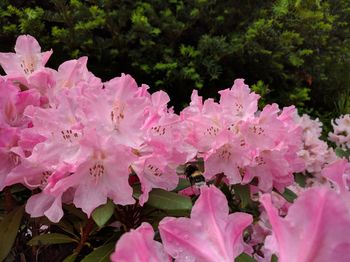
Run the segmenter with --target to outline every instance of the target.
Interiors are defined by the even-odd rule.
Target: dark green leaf
[[[79,254],[78,253],[74,253],[66,257],[63,261],[64,262],[74,262]]]
[[[137,199],[139,199],[140,196],[142,192],[141,191],[141,185],[139,184],[134,184],[133,187],[133,197]]]
[[[278,258],[274,253],[271,258],[271,262],[278,262]]]
[[[344,150],[338,147],[335,149],[336,156],[337,155],[339,157],[344,158],[342,157],[348,158],[350,155],[350,151],[348,150]]]
[[[85,257],[82,261],[83,262],[109,262],[110,260],[109,258],[115,247],[115,243],[109,243],[107,244],[97,248]]]
[[[112,201],[108,200],[109,201],[105,204],[95,209],[92,214],[92,217],[96,223],[99,227],[103,227],[108,221],[112,216],[114,211],[114,205]]]
[[[88,220],[87,219],[87,217],[85,213],[80,209],[79,209],[72,205],[63,205],[63,207],[68,213],[73,215],[84,221]]]
[[[307,176],[303,174],[299,173],[298,173],[294,175],[295,182],[299,184],[301,187],[305,187],[306,186],[306,182]]]
[[[242,254],[235,258],[235,262],[255,262],[257,261],[245,253],[242,253]]]
[[[294,201],[297,197],[297,196],[294,192],[287,188],[285,188],[285,190],[282,195],[288,202],[293,203]]]
[[[66,235],[57,233],[53,233],[49,234],[46,234],[37,236],[30,240],[27,244],[31,246],[37,245],[41,245],[60,244],[65,243],[78,242],[77,240]]]
[[[181,178],[180,177],[178,185],[173,191],[177,192],[187,188],[191,186],[191,184],[187,179]]]
[[[191,210],[192,206],[192,202],[190,198],[185,196],[182,196],[173,192],[166,191],[161,189],[154,189],[149,193],[149,198],[147,202],[148,205],[153,207],[159,209],[166,211],[181,211],[188,212]]]
[[[6,215],[0,224],[0,261],[3,261],[9,253],[16,238],[18,231],[24,212],[24,207],[22,206],[15,209]]]
[[[250,190],[249,185],[247,185],[235,184],[234,186],[233,184],[234,191],[236,195],[240,198],[241,202],[241,207],[244,208],[251,202],[250,195]]]

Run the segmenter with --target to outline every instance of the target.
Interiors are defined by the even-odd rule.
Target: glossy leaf
[[[3,261],[6,257],[10,251],[16,238],[18,231],[24,212],[24,208],[25,207],[21,206],[12,211],[6,215],[0,224],[0,261]]]
[[[190,198],[185,196],[180,195],[173,192],[166,191],[161,189],[153,189],[150,193],[149,198],[147,202],[148,205],[165,211],[187,211],[191,210],[192,206],[192,202]]]
[[[108,201],[107,203],[97,208],[93,211],[92,216],[93,219],[99,227],[103,227],[108,221],[112,216],[114,211],[114,205],[112,201]]]
[[[109,262],[110,260],[109,258],[112,253],[113,252],[115,247],[115,243],[109,243],[107,244],[97,248],[85,257],[84,258],[82,261],[83,262]]]
[[[78,253],[74,253],[66,257],[63,261],[64,262],[74,262],[79,254]]]
[[[172,191],[177,192],[187,188],[191,186],[191,182],[190,184],[189,180],[182,178],[180,178],[179,181],[178,186]]]
[[[78,242],[77,240],[66,235],[57,233],[52,233],[50,234],[46,234],[37,236],[30,240],[27,244],[31,246],[40,245],[60,244],[67,243]]]
[[[288,202],[293,203],[296,198],[298,197],[294,192],[287,188],[285,188],[285,190],[282,195]]]

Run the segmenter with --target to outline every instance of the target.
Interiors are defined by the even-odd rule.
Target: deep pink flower
[[[252,222],[252,216],[248,214],[238,212],[229,215],[229,212],[226,198],[220,190],[213,186],[201,188],[201,194],[194,206],[191,213],[191,218],[175,218],[167,217],[162,220],[159,225],[160,234],[166,251],[179,262],[186,261],[205,261],[210,262],[223,261],[231,262],[244,251],[245,246],[242,237],[243,230]]]

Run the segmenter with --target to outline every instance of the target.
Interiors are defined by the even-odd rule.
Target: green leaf
[[[58,233],[53,233],[49,234],[45,234],[37,236],[30,240],[27,244],[31,246],[40,245],[60,244],[66,243],[77,242],[79,242],[77,240],[66,235]]]
[[[180,178],[177,187],[172,191],[177,192],[187,188],[191,186],[191,184],[188,179]]]
[[[0,261],[4,261],[6,257],[10,251],[16,238],[24,212],[24,207],[22,206],[15,209],[6,215],[0,224]]]
[[[78,253],[74,253],[66,257],[63,261],[64,262],[74,262],[79,254]]]
[[[108,221],[112,216],[114,211],[114,205],[112,201],[108,200],[109,201],[105,204],[101,206],[100,206],[93,211],[92,216],[93,219],[99,227],[103,227]]]
[[[278,262],[278,258],[274,253],[271,258],[271,262]]]
[[[257,261],[245,253],[243,253],[241,254],[237,257],[235,258],[235,262],[255,262]]]
[[[166,211],[182,211],[186,212],[186,213],[190,211],[192,207],[192,202],[190,198],[185,196],[182,196],[173,192],[166,191],[161,189],[154,189],[149,193],[149,198],[147,202],[148,205],[153,207],[159,209]]]
[[[297,196],[294,192],[287,188],[285,188],[285,190],[282,195],[288,202],[293,203],[294,201],[297,197]]]
[[[233,187],[235,194],[240,198],[241,202],[241,207],[244,208],[251,202],[250,195],[250,190],[249,185],[234,184]]]
[[[108,262],[110,261],[109,258],[115,247],[115,243],[109,243],[107,244],[97,248],[85,257],[84,258],[82,261],[83,262]]]
[[[344,158],[342,157],[348,158],[350,156],[350,152],[348,149],[347,151],[342,149],[342,148],[337,147],[335,150],[336,155],[339,157]]]
[[[295,174],[294,173],[294,178],[296,183],[302,187],[305,187],[306,186],[306,182],[307,176],[303,174],[299,173]]]

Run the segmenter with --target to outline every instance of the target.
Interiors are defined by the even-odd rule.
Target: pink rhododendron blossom
[[[110,198],[114,203],[123,205],[132,204],[136,201],[132,197],[132,188],[128,185],[129,166],[136,158],[131,149],[119,144],[116,144],[111,138],[98,136],[94,131],[86,131],[86,137],[81,142],[81,147],[77,155],[77,162],[71,164],[76,166],[73,174],[67,177],[60,179],[51,190],[53,192],[64,192],[70,188],[74,188],[75,192],[73,202],[76,206],[81,208],[89,216],[95,208],[107,202],[107,198]]]
[[[350,215],[344,202],[339,200],[339,195],[335,192],[326,187],[316,187],[308,190],[301,194],[291,207],[289,208],[287,216],[283,218],[279,216],[277,210],[272,204],[271,199],[271,195],[267,194],[261,196],[261,202],[265,208],[271,224],[273,232],[272,236],[267,237],[265,243],[265,248],[276,254],[281,262],[302,262],[315,261],[319,262],[326,261],[350,261]]]
[[[320,139],[322,130],[322,123],[318,119],[312,120],[309,116],[305,114],[299,118],[298,122],[303,131],[303,147],[297,154],[304,160],[306,167],[306,171],[315,175],[318,175],[326,164],[333,162],[336,158],[334,151],[330,148],[328,146],[326,142]]]
[[[141,226],[136,229],[124,234],[117,242],[115,251],[110,258],[112,262],[150,262],[171,261],[170,257],[165,253],[163,246],[160,242],[153,240],[154,236],[154,231],[151,225],[145,222],[141,224]]]
[[[340,159],[326,166],[322,171],[322,176],[325,177],[333,183],[336,188],[336,189],[340,194],[343,200],[345,200],[350,208],[350,194],[349,190],[350,188],[350,165],[348,161],[344,159]]]
[[[248,85],[244,84],[244,79],[236,79],[232,88],[219,91],[220,97],[220,102],[219,102],[223,109],[224,114],[231,118],[230,120],[235,122],[238,120],[246,120],[253,117],[258,108],[258,100],[260,96],[249,89]]]
[[[350,114],[345,114],[347,115],[343,115],[336,119],[332,121],[333,131],[328,134],[329,138],[329,140],[335,143],[338,147],[342,147],[344,149],[349,149],[350,147]]]
[[[198,151],[198,155],[204,158],[205,169],[204,176],[209,179],[222,172],[227,178],[230,184],[243,183],[250,183],[256,176],[259,181],[259,189],[266,191],[271,191],[273,187],[277,188],[281,191],[293,182],[293,172],[299,172],[304,170],[304,164],[297,154],[302,147],[302,133],[300,128],[297,124],[297,113],[294,107],[285,108],[281,111],[276,104],[265,106],[261,112],[256,111],[259,96],[249,90],[248,86],[244,84],[242,79],[237,79],[231,89],[220,91],[221,98],[219,104],[210,98],[203,102],[196,92],[192,94],[190,106],[184,109],[181,113],[186,129],[186,136],[185,141],[194,146]]]
[[[15,168],[20,162],[20,156],[11,150],[17,143],[18,138],[16,129],[8,127],[1,127],[0,125],[0,192],[6,185],[5,181],[8,175],[14,167]]]
[[[209,187],[202,187],[200,196],[192,209],[191,218],[175,218],[167,217],[162,220],[159,225],[160,234],[166,251],[177,261],[224,261],[231,262],[246,249],[242,237],[243,231],[248,225],[252,223],[252,216],[248,214],[238,212],[229,215],[229,212],[226,198],[220,190],[213,186]]]
[[[43,68],[52,54],[52,51],[53,50],[41,53],[41,48],[39,44],[35,38],[29,35],[22,35],[17,38],[15,49],[15,53],[0,53],[0,64],[6,73],[8,78],[19,81],[23,84],[27,84],[27,77],[39,70]]]

